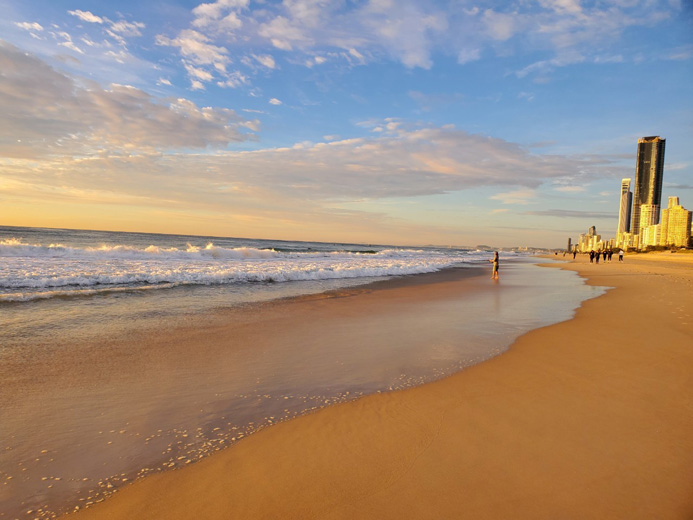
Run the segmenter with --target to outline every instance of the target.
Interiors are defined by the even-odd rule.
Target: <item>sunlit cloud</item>
[[[572,210],[551,209],[545,210],[524,212],[523,214],[537,216],[565,218],[575,218],[586,219],[590,218],[605,219],[613,219],[618,218],[618,212],[600,212],[586,211]]]
[[[87,89],[69,77],[53,69],[40,60],[6,43],[0,43],[0,55],[8,66],[3,79],[3,94],[0,98],[0,112],[4,113],[0,121],[0,151],[4,157],[43,157],[56,155],[91,154],[103,151],[140,151],[174,149],[182,147],[203,148],[210,146],[221,146],[251,138],[251,133],[259,130],[259,122],[240,117],[235,111],[228,109],[201,107],[186,99],[158,99],[143,91],[132,86],[113,84],[106,89],[91,83]]]
[[[15,25],[20,28],[30,31],[43,31],[44,28],[38,23],[36,22],[14,22],[14,26]]]
[[[504,204],[515,205],[524,205],[531,204],[536,197],[536,194],[534,190],[523,189],[507,192],[499,193],[490,197],[491,200],[497,200]]]
[[[90,23],[95,23],[102,24],[104,23],[104,19],[88,11],[77,10],[68,11],[68,14],[78,17],[81,20]]]
[[[576,186],[571,185],[567,186],[559,186],[554,188],[555,191],[569,193],[581,193],[586,191],[586,188],[583,186]]]

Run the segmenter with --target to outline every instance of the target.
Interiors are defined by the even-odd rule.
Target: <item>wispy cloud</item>
[[[536,194],[534,190],[524,189],[507,192],[499,193],[490,197],[491,200],[497,200],[504,204],[515,205],[526,205],[531,204],[536,197]]]
[[[574,193],[578,193],[585,192],[586,188],[583,186],[559,186],[554,188],[555,191],[561,192]]]
[[[565,218],[583,218],[613,219],[618,218],[618,213],[608,212],[597,212],[573,210],[549,209],[550,210],[529,211],[522,214],[528,215]]]
[[[680,7],[662,4],[653,8],[646,0],[600,4],[585,4],[572,0],[543,0],[537,3],[514,1],[484,9],[461,7],[450,8],[421,0],[404,0],[397,2],[374,0],[350,4],[317,0],[296,0],[263,4],[262,9],[257,9],[247,0],[219,0],[200,4],[192,10],[193,21],[176,35],[159,34],[157,42],[177,47],[185,61],[207,53],[216,54],[215,62],[196,63],[214,69],[214,63],[227,65],[230,49],[242,51],[237,63],[248,66],[242,72],[248,77],[252,75],[253,60],[271,70],[279,65],[274,51],[280,51],[289,60],[310,67],[323,63],[327,54],[354,67],[375,61],[394,60],[409,68],[431,69],[435,53],[453,55],[460,64],[476,61],[483,55],[507,55],[519,52],[540,52],[544,57],[520,68],[516,73],[521,78],[529,76],[541,79],[555,69],[583,62],[610,63],[625,60],[621,54],[609,52],[610,43],[617,41],[626,29],[640,25],[657,23],[673,16]],[[225,82],[224,69],[210,70],[221,84]],[[671,52],[679,60],[690,54],[690,49]]]
[[[39,32],[44,30],[44,29],[39,23],[35,22],[13,22],[15,23],[13,24],[22,29],[30,31],[37,31]]]
[[[79,18],[81,20],[90,23],[95,23],[102,24],[104,23],[104,19],[88,11],[76,10],[72,10],[67,13]]]

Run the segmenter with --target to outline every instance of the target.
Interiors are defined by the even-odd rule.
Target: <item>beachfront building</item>
[[[641,235],[646,227],[659,224],[665,148],[666,140],[656,136],[639,138],[638,144],[632,213],[630,232],[636,234]],[[641,247],[644,240],[640,239]]]
[[[631,249],[637,249],[639,244],[638,245],[638,240],[639,236],[632,233],[621,233],[618,238],[617,246],[626,250]]]
[[[692,212],[687,210],[680,205],[678,197],[669,197],[668,202],[668,207],[663,210],[660,234],[660,245],[683,247],[687,247],[690,239],[691,233]]]
[[[621,183],[621,192],[619,210],[619,217],[616,237],[616,247],[628,247],[625,243],[626,241],[631,242],[630,238],[626,239],[626,234],[630,235],[631,213],[632,201],[633,195],[630,189],[631,183],[631,178],[624,178]]]
[[[592,250],[599,250],[603,248],[603,245],[601,239],[601,235],[596,233],[596,226],[589,227],[588,233],[579,235],[579,240],[577,246],[579,252],[588,252]]]
[[[656,224],[643,227],[640,235],[639,248],[642,249],[646,248],[648,246],[656,246],[660,244],[661,230],[661,224]]]
[[[622,179],[619,215],[618,227],[617,234],[630,232],[631,208],[633,195],[630,189],[631,183],[631,178]]]

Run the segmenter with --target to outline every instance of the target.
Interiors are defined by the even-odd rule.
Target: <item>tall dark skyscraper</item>
[[[660,215],[665,145],[666,140],[656,136],[639,138],[638,147],[633,201],[631,233],[642,235],[642,229],[650,225],[658,224]]]

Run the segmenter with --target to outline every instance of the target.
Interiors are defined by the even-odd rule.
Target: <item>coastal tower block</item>
[[[621,191],[619,215],[618,227],[617,234],[627,233],[630,232],[631,208],[633,195],[630,189],[631,185],[631,178],[624,178],[621,183]]]
[[[631,233],[642,235],[643,229],[648,226],[659,224],[665,148],[666,140],[656,136],[639,138],[638,145],[632,214]],[[647,209],[643,213],[643,205]]]
[[[668,203],[668,207],[662,211],[662,218],[660,240],[661,245],[684,247],[688,246],[690,238],[692,217],[692,212],[687,210],[680,205],[678,197],[669,197]]]

